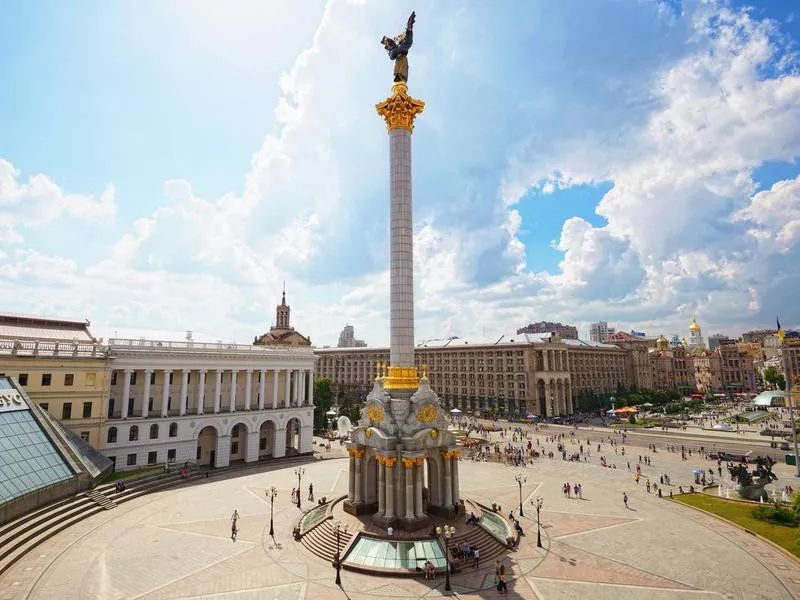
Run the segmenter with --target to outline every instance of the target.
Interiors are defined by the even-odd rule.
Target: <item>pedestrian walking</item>
[[[309,486],[309,491],[308,500],[313,502],[314,500],[313,487],[313,483],[310,483]]]
[[[508,590],[506,582],[506,573],[505,566],[501,565],[498,577],[497,592],[503,594],[507,594]]]
[[[476,545],[476,547],[473,547],[473,565],[475,569],[479,568],[479,559],[480,555],[479,553],[479,549]]]
[[[499,583],[499,577],[501,565],[500,559],[496,559],[495,562],[495,568],[494,583],[496,587]]]
[[[299,509],[301,506],[301,491],[298,487],[295,491],[296,503]]]
[[[235,509],[232,515],[231,520],[231,539],[235,542],[237,538],[238,532],[238,525],[239,515],[237,510]]]
[[[626,492],[623,492],[623,501],[626,508],[628,508],[628,497]]]
[[[290,495],[290,500],[293,504],[296,503],[296,488],[293,487],[291,492]]]

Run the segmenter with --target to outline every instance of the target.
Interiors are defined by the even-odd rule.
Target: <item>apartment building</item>
[[[0,375],[13,377],[33,401],[94,447],[99,447],[108,389],[109,356],[106,348],[91,334],[89,321],[60,319],[10,314],[0,314]]]
[[[610,337],[614,336],[616,332],[614,327],[609,327],[607,321],[600,321],[595,323],[590,323],[590,341],[604,343],[608,341]]]

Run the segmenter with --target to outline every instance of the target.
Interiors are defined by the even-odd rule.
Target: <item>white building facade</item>
[[[314,356],[310,348],[297,347],[118,339],[108,341],[111,369],[107,415],[101,435],[100,451],[114,461],[117,471],[168,462],[225,467],[236,461],[250,462],[312,452]]]
[[[615,334],[615,328],[609,327],[607,321],[601,321],[590,324],[590,341],[601,343],[605,343],[609,338]]]

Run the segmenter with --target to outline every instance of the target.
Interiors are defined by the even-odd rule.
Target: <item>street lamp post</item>
[[[446,574],[445,591],[451,591],[450,578],[450,565],[448,541],[456,531],[454,527],[446,525],[442,526],[437,526],[435,531],[443,546],[444,546],[444,550],[446,562]]]
[[[298,489],[299,493],[297,497],[298,497],[298,508],[300,508],[302,499],[301,483],[301,479],[305,471],[304,467],[298,467],[294,469],[294,473],[298,479]]]
[[[541,536],[540,513],[543,503],[542,497],[538,496],[535,500],[531,500],[531,504],[535,507],[536,511],[537,519],[537,547],[542,548]]]
[[[524,516],[522,498],[522,485],[528,480],[522,473],[518,473],[515,477],[519,487],[519,514],[522,518]]]
[[[266,496],[270,499],[270,526],[269,535],[274,537],[273,515],[274,499],[277,494],[277,487],[272,486],[268,492],[265,492]]]
[[[341,586],[341,579],[340,572],[341,568],[340,547],[340,535],[342,531],[347,532],[347,525],[337,521],[334,525],[334,529],[336,533],[336,553],[334,558],[335,560],[336,575],[335,584]]]

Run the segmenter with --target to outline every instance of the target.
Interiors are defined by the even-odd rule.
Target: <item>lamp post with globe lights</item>
[[[265,492],[266,496],[270,499],[270,526],[269,535],[274,537],[273,515],[274,499],[277,494],[277,487],[272,486],[269,491]]]
[[[522,497],[522,485],[528,480],[522,473],[518,473],[515,477],[519,487],[519,513],[520,517],[524,517]]]
[[[304,467],[298,467],[294,469],[294,473],[298,479],[298,507],[299,509],[301,504],[302,498],[301,483],[301,479],[305,471]]]
[[[451,591],[450,578],[450,565],[448,541],[455,533],[455,527],[446,525],[442,526],[437,526],[435,531],[444,548],[446,563],[446,574],[445,591]]]
[[[347,525],[337,521],[333,526],[336,533],[336,553],[334,558],[335,562],[336,574],[335,584],[341,586],[341,579],[340,572],[341,568],[340,547],[340,536],[341,532],[347,533]]]
[[[537,521],[537,547],[542,548],[541,536],[540,517],[540,513],[543,503],[542,497],[538,496],[535,500],[531,500],[531,504],[536,509]]]

